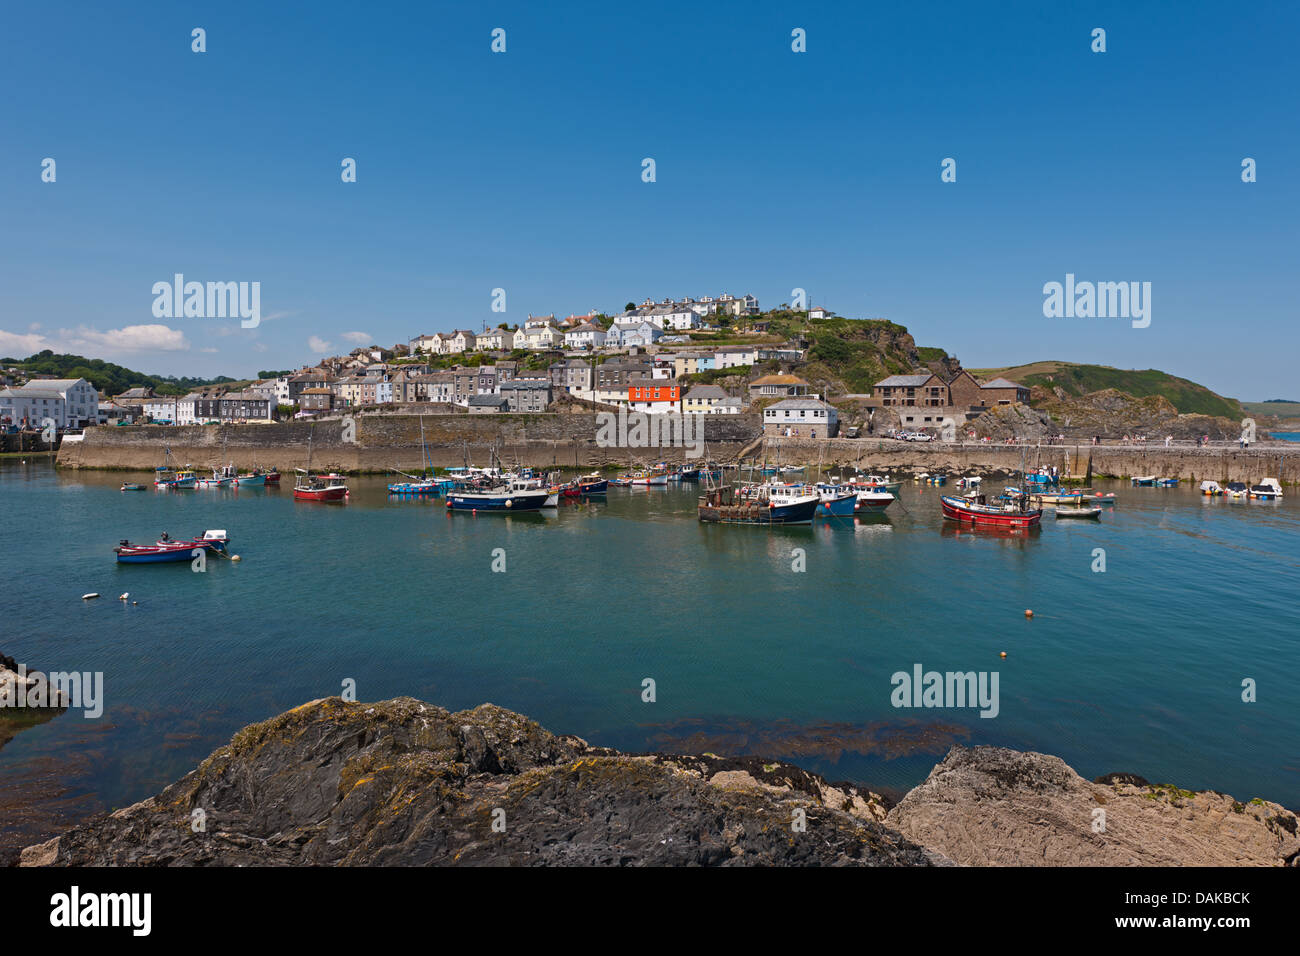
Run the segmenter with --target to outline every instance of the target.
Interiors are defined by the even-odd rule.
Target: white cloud
[[[318,353],[327,353],[331,348],[331,343],[317,336],[313,335],[308,338],[308,345],[311,351]]]
[[[182,332],[161,324],[128,326],[103,332],[83,326],[73,330],[59,330],[59,336],[71,346],[80,348],[89,347],[109,352],[176,351],[187,351],[191,346]]]
[[[30,355],[52,347],[50,342],[43,335],[35,334],[19,334],[0,330],[0,353],[17,358],[25,358]]]
[[[371,344],[375,339],[368,333],[358,331],[342,332],[342,338],[357,345],[366,345]]]
[[[0,330],[0,352],[22,358],[48,348],[56,352],[84,352],[95,358],[98,353],[116,353],[185,351],[191,348],[183,333],[160,324],[130,326],[102,331],[83,326],[72,329],[61,329],[49,336],[33,332],[22,334]]]

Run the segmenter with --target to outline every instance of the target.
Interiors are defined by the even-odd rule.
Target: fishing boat
[[[212,478],[200,478],[196,480],[196,488],[222,488],[234,486],[238,477],[233,467],[228,465],[221,469],[214,468]]]
[[[697,512],[699,522],[762,525],[785,525],[808,524],[813,520],[821,500],[819,494],[796,495],[792,494],[775,498],[761,485],[738,488],[730,485],[722,485],[699,497]]]
[[[312,437],[309,433],[307,464],[305,468],[295,469],[295,482],[293,494],[295,500],[322,502],[338,502],[346,500],[348,496],[348,490],[343,476],[333,473],[322,475],[315,475],[311,473]]]
[[[657,472],[641,469],[626,475],[619,476],[615,483],[625,486],[647,486],[666,487],[668,483],[668,473]]]
[[[1056,519],[1098,519],[1102,509],[1098,506],[1078,506],[1074,507],[1063,507],[1054,509]]]
[[[260,469],[254,468],[252,472],[247,474],[237,475],[235,479],[235,485],[240,487],[251,486],[263,486],[267,483],[268,475],[260,471]],[[276,478],[278,482],[278,474]]]
[[[328,475],[312,475],[305,469],[296,469],[297,476],[295,482],[293,494],[295,500],[326,502],[336,502],[345,500],[348,496],[348,489],[345,482],[339,480],[338,476]]]
[[[1153,475],[1147,476],[1135,476],[1131,478],[1132,485],[1136,487],[1154,487],[1157,481],[1157,477]]]
[[[982,478],[978,476],[961,477],[956,482],[959,487],[966,488],[978,488],[982,483]]]
[[[173,540],[164,532],[161,538],[153,545],[133,545],[129,540],[123,539],[115,549],[116,559],[119,563],[158,563],[186,561],[192,559],[194,550],[224,552],[228,546],[229,538],[224,530],[207,530],[202,537],[188,540]]]
[[[137,483],[123,483],[120,489],[122,491],[140,491],[147,490],[145,486]]]
[[[1263,478],[1259,484],[1250,487],[1249,492],[1251,498],[1259,500],[1278,500],[1283,498],[1283,492],[1280,484],[1276,478]]]
[[[986,502],[984,495],[973,495],[969,497],[941,496],[940,500],[944,518],[977,527],[1003,529],[1020,529],[1038,526],[1042,516],[1042,509],[1029,509],[1028,496],[1021,494],[1012,501],[1005,501],[999,505],[991,505]]]
[[[1224,495],[1229,498],[1240,499],[1244,499],[1249,497],[1249,490],[1244,482],[1236,481],[1230,481],[1224,488]]]
[[[183,489],[194,488],[196,483],[196,477],[192,471],[184,470],[177,471],[165,466],[160,466],[156,471],[155,486],[164,489]]]
[[[1095,504],[1108,504],[1113,505],[1116,503],[1117,497],[1114,492],[1109,492],[1105,493],[1095,493],[1090,496],[1090,500]]]
[[[1161,487],[1176,487],[1179,483],[1179,478],[1173,477],[1175,478],[1160,478],[1156,479],[1156,486]]]
[[[1217,481],[1210,480],[1206,480],[1201,482],[1199,489],[1202,495],[1207,496],[1223,496],[1224,490]]]
[[[580,496],[591,496],[602,495],[606,493],[610,482],[599,472],[594,472],[579,477],[576,481],[577,490]]]
[[[538,487],[531,480],[517,478],[497,483],[486,480],[458,486],[447,492],[447,509],[454,511],[505,513],[515,513],[535,511],[558,504],[558,494],[553,492],[547,487]]]
[[[409,480],[402,482],[388,483],[387,490],[390,495],[417,497],[439,496],[456,485],[453,479],[440,479],[432,476],[423,427],[423,415],[420,415],[420,424],[422,459],[422,472],[420,476],[410,475],[394,469],[395,473]]]
[[[863,488],[874,491],[885,491],[897,498],[901,491],[902,481],[892,481],[888,476],[869,475],[855,475],[846,483],[858,487],[861,492]]]
[[[280,475],[277,469],[273,468],[263,475],[264,480],[264,484],[269,485],[273,484],[278,486],[280,482]]]
[[[1046,472],[1036,472],[1025,475],[1023,483],[1028,491],[1043,491],[1049,488],[1054,488],[1059,487],[1060,482],[1059,477]]]
[[[858,511],[858,491],[847,486],[827,483],[818,483],[815,488],[820,500],[817,510],[817,515],[825,517],[851,517]]]

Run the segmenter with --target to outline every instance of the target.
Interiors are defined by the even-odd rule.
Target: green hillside
[[[1031,387],[1036,385],[1051,389],[1060,389],[1070,398],[1105,389],[1114,389],[1136,397],[1163,396],[1182,414],[1201,414],[1239,419],[1243,409],[1237,400],[1218,395],[1202,385],[1158,370],[1126,370],[1105,366],[1052,361],[1045,361],[1009,368],[970,370],[979,378],[986,379],[1002,376]]]
[[[29,373],[40,373],[68,379],[84,378],[105,395],[116,395],[132,387],[152,387],[157,394],[182,395],[200,386],[232,383],[237,380],[222,376],[214,379],[180,378],[149,375],[98,359],[93,359],[71,354],[57,354],[48,349],[26,359],[0,358],[0,365],[19,368]]]

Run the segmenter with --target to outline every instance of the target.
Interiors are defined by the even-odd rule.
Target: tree
[[[630,301],[626,303],[624,311],[632,311],[635,307],[635,303]]]

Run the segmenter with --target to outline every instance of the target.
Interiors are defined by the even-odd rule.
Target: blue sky
[[[1174,372],[1241,399],[1296,398],[1297,308],[1297,7],[1283,4],[1114,3],[885,4],[843,3],[467,4],[171,3],[11,5],[0,60],[0,355],[24,356],[45,347],[99,356],[153,373],[243,376],[320,358],[313,337],[343,352],[350,332],[387,346],[415,335],[552,312],[614,311],[630,299],[752,293],[766,306],[788,301],[795,286],[846,316],[890,318],[974,368],[1055,358]],[[155,319],[151,286],[179,272],[194,281],[260,281],[263,323],[253,331],[230,319]],[[1152,325],[1136,330],[1124,319],[1044,318],[1042,285],[1070,273],[1082,280],[1152,282]],[[342,157],[357,159],[357,183],[340,182]],[[207,30],[207,53],[191,53],[191,28]],[[490,52],[492,28],[506,29],[506,54]],[[1257,160],[1258,182],[1241,182],[1242,158]],[[489,311],[494,287],[506,289],[508,312]],[[940,182],[940,161],[957,160],[957,182]],[[57,160],[57,182],[41,183],[42,158]],[[793,28],[807,30],[807,53],[791,52]],[[642,158],[655,158],[657,182],[641,182]],[[1106,29],[1106,53],[1091,52],[1093,27]]]

